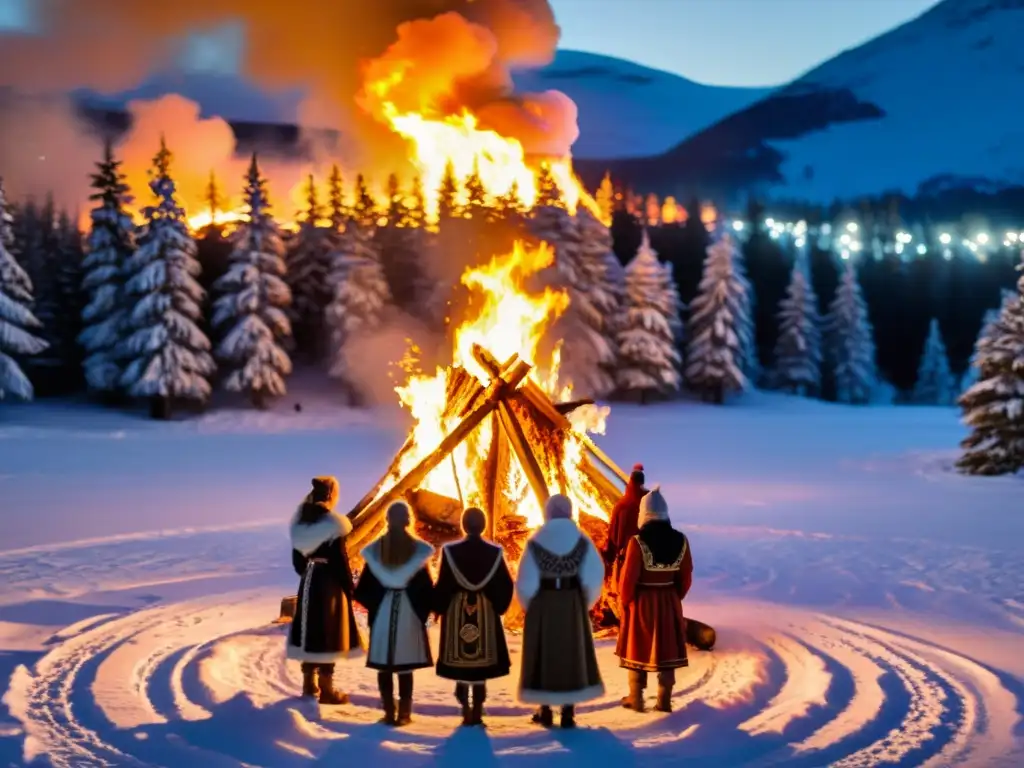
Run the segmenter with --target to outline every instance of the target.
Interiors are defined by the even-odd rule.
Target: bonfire
[[[404,497],[414,510],[420,535],[436,544],[459,537],[460,510],[474,505],[488,512],[490,538],[503,545],[513,567],[520,557],[525,537],[543,522],[542,507],[551,493],[562,493],[571,498],[578,521],[600,548],[606,543],[608,514],[629,477],[594,443],[589,434],[602,432],[608,410],[589,401],[571,401],[571,386],[559,384],[557,344],[543,360],[540,352],[545,333],[568,305],[567,294],[550,288],[531,294],[526,287],[529,277],[551,265],[554,251],[548,246],[531,247],[517,242],[510,253],[496,258],[484,267],[467,270],[461,280],[475,298],[469,317],[455,329],[451,364],[428,375],[413,375],[396,389],[401,401],[415,419],[413,429],[385,475],[351,511],[354,527],[349,543],[353,552],[370,540],[384,527],[384,512],[391,501]],[[614,622],[608,604],[598,606],[599,623]]]

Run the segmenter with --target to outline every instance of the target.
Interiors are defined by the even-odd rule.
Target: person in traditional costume
[[[557,493],[549,498],[544,509],[545,522],[528,540],[518,567],[516,596],[525,613],[519,698],[524,702],[539,705],[533,721],[547,727],[553,726],[553,707],[561,707],[561,727],[575,727],[575,705],[600,697],[605,691],[597,662],[589,611],[600,598],[604,579],[604,565],[598,549],[572,518],[572,503],[568,497]]]
[[[615,504],[610,514],[607,543],[603,553],[608,573],[614,585],[617,583],[627,546],[638,531],[638,519],[641,500],[646,493],[644,467],[640,464],[635,464],[628,480],[624,494]]]
[[[427,565],[435,549],[409,531],[412,520],[410,508],[404,501],[396,501],[386,511],[387,528],[383,535],[367,546],[360,553],[365,563],[354,593],[354,600],[367,609],[370,637],[367,666],[378,671],[378,685],[384,713],[383,723],[401,726],[411,722],[414,670],[433,666],[433,660],[425,626],[433,606],[433,582]],[[396,674],[398,678],[398,698],[397,707],[394,696]]]
[[[642,498],[638,533],[628,545],[619,583],[620,612],[622,617],[616,650],[621,666],[629,671],[629,694],[621,700],[624,707],[640,712],[644,711],[644,695],[649,673],[657,673],[658,689],[655,710],[671,713],[671,698],[675,680],[675,670],[688,665],[685,641],[686,627],[681,604],[692,584],[693,563],[687,536],[670,526],[667,502],[656,485]]]
[[[487,521],[485,513],[477,508],[469,508],[463,514],[461,523],[465,538],[442,547],[441,567],[435,589],[435,611],[440,617],[440,641],[436,671],[439,677],[456,681],[455,696],[462,708],[463,726],[482,725],[483,704],[486,697],[486,680],[508,676],[511,664],[501,618],[510,607],[514,586],[501,546],[486,542],[482,537]]]
[[[335,661],[361,654],[363,647],[352,606],[353,580],[344,540],[352,530],[351,520],[333,511],[339,496],[339,485],[334,477],[317,477],[312,480],[312,489],[294,514],[290,526],[293,568],[300,577],[295,615],[289,631],[286,647],[286,658],[301,661],[303,677],[302,696],[317,697],[322,704],[341,704],[347,702],[348,696],[334,688]]]

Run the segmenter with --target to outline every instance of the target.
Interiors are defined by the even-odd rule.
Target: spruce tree
[[[333,295],[326,312],[326,322],[330,335],[329,375],[341,381],[353,400],[357,399],[357,388],[351,372],[354,361],[352,357],[352,343],[361,336],[381,326],[390,302],[390,294],[379,256],[375,249],[372,234],[369,230],[354,223],[345,232],[332,256],[332,267],[328,281]]]
[[[83,329],[78,339],[86,355],[83,365],[87,385],[96,392],[111,394],[118,391],[124,363],[118,356],[125,331],[126,304],[124,287],[127,263],[135,249],[135,227],[125,207],[132,202],[124,175],[120,172],[121,161],[114,159],[112,147],[107,143],[104,156],[92,178],[93,192],[89,198],[96,204],[91,213],[91,229],[87,237],[82,287],[88,298],[82,313]]]
[[[319,225],[319,221],[323,214],[319,201],[314,177],[310,174],[307,179],[305,209],[300,213],[298,232],[288,240],[285,278],[290,289],[292,299],[287,311],[293,328],[295,345],[298,351],[310,359],[319,357],[318,342],[321,338],[323,313],[329,296],[326,283],[331,245],[330,232]]]
[[[955,380],[950,368],[947,351],[941,334],[938,319],[932,318],[919,366],[913,394],[913,401],[920,404],[935,405],[952,405],[955,399]]]
[[[395,173],[391,173],[388,177],[387,183],[388,207],[385,216],[387,220],[387,226],[394,228],[402,228],[411,226],[410,208],[405,194],[401,187],[399,176]]]
[[[423,229],[426,225],[426,201],[421,177],[417,175],[413,177],[407,205],[407,220],[409,228]]]
[[[65,209],[58,214],[56,230],[56,289],[60,309],[58,332],[64,365],[63,379],[73,388],[81,387],[82,359],[78,338],[83,329],[82,312],[85,305],[85,296],[82,289],[84,274],[84,254],[82,232]]]
[[[196,244],[188,229],[185,212],[178,203],[175,183],[169,174],[172,155],[161,137],[161,146],[153,161],[154,167],[149,185],[156,203],[143,209],[145,224],[136,250],[128,262],[127,295],[130,303],[129,318],[130,334],[122,347],[128,363],[120,381],[130,396],[150,399],[151,415],[158,418],[169,418],[172,403],[177,400],[205,403],[210,395],[209,378],[215,371],[210,342],[199,326],[204,293],[196,279],[202,270],[196,258]]]
[[[978,380],[980,355],[979,346],[982,340],[987,338],[991,335],[1003,308],[1010,302],[1015,300],[1017,292],[1004,289],[1001,293],[1001,306],[987,310],[984,314],[977,338],[967,368],[962,377],[959,385],[961,394],[967,391]]]
[[[676,392],[680,386],[680,358],[677,341],[681,304],[674,283],[666,282],[671,273],[660,262],[650,245],[648,235],[645,228],[640,247],[625,269],[625,293],[623,310],[617,330],[618,354],[617,379],[618,389],[624,393],[638,394],[643,403],[649,395]]]
[[[961,443],[963,452],[956,465],[964,473],[978,475],[999,475],[1012,474],[1024,469],[1024,362],[1024,274],[1021,275],[1015,295],[1005,298],[998,317],[977,344],[978,380],[959,399],[964,422],[972,431]]]
[[[332,167],[328,182],[328,216],[333,237],[338,235],[342,232],[351,213],[346,205],[343,180],[340,168],[336,163]]]
[[[33,387],[18,361],[22,358],[38,354],[46,349],[47,343],[35,333],[42,325],[29,308],[32,302],[32,286],[29,277],[16,261],[10,249],[13,243],[12,218],[6,203],[6,196],[2,179],[0,179],[0,400],[9,395],[30,401],[34,395]]]
[[[862,294],[853,262],[849,261],[841,278],[824,325],[827,348],[827,357],[835,387],[836,400],[841,403],[864,404],[869,402],[877,381],[873,328],[869,318],[867,306]]]
[[[292,334],[286,310],[291,301],[291,292],[283,277],[285,273],[284,248],[279,229],[271,214],[266,184],[254,155],[247,175],[244,196],[247,218],[232,235],[233,250],[228,271],[216,284],[215,289],[219,296],[215,302],[212,323],[220,335],[215,354],[221,365],[225,390],[247,394],[256,408],[264,408],[268,399],[283,396],[287,390],[285,379],[291,373],[292,364],[284,348]],[[314,191],[311,195],[311,222],[317,222],[317,205]]]
[[[460,184],[456,175],[453,162],[449,160],[447,164],[437,193],[438,207],[437,213],[438,225],[442,226],[446,222],[459,216],[459,208]]]
[[[58,276],[59,271],[60,241],[57,228],[57,216],[52,196],[47,196],[40,207],[29,201],[23,208],[18,227],[19,233],[16,237],[19,258],[33,286],[33,302],[31,306],[33,313],[42,324],[39,334],[47,344],[45,352],[35,356],[24,366],[38,389],[52,392],[55,384],[62,379],[62,368],[72,363],[72,353],[63,345],[62,327],[67,327],[62,318],[63,309]]]
[[[754,319],[756,295],[747,273],[743,251],[733,236],[727,233],[722,235],[721,242],[728,243],[731,249],[736,279],[743,284],[747,299],[744,313],[737,323],[737,331],[740,336],[742,352],[742,370],[750,385],[755,388],[761,378],[761,365],[758,352]]]
[[[616,281],[620,275],[609,270],[610,260],[616,258],[612,249],[612,238],[609,229],[583,207],[577,213],[577,223],[580,241],[577,259],[570,277],[573,290],[570,296],[570,311],[574,302],[580,303],[580,318],[586,325],[580,341],[573,340],[565,352],[570,362],[576,359],[576,366],[584,369],[574,377],[582,392],[592,397],[606,397],[615,389],[618,354],[617,324],[623,309],[624,286]],[[672,303],[679,303],[677,294]],[[678,323],[678,312],[675,316]]]
[[[495,201],[495,205],[488,209],[488,214],[493,221],[510,221],[514,222],[521,218],[525,212],[521,198],[518,182],[514,180],[508,190]]]
[[[562,193],[552,173],[549,163],[542,163],[535,176],[536,192],[535,208],[541,208],[551,206],[559,206],[564,207]]]
[[[687,334],[688,338],[685,375],[688,386],[708,401],[721,404],[729,393],[745,391],[750,384],[744,371],[746,348],[745,334],[750,315],[750,299],[749,284],[739,270],[731,237],[727,233],[709,247],[697,295],[691,303]]]
[[[377,226],[379,215],[376,202],[370,192],[363,174],[358,174],[355,181],[352,210],[352,218],[363,227],[371,228]]]
[[[462,210],[462,215],[467,218],[480,221],[485,220],[488,208],[487,192],[480,174],[478,161],[475,157],[472,170],[465,182],[466,203]]]
[[[779,305],[779,332],[774,354],[775,360],[774,385],[784,391],[803,396],[813,396],[820,392],[822,370],[821,320],[818,308],[818,300],[813,288],[808,261],[802,251],[794,263],[786,295]]]

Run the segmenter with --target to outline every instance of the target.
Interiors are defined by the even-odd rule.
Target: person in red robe
[[[667,503],[656,485],[642,499],[639,520],[639,531],[628,544],[618,585],[621,622],[616,651],[621,666],[629,671],[629,694],[621,700],[623,706],[638,712],[644,711],[644,695],[649,673],[656,673],[658,678],[656,711],[671,712],[671,698],[675,680],[675,670],[688,665],[685,641],[686,627],[681,604],[692,584],[693,561],[687,536],[670,526]]]
[[[634,465],[623,496],[614,505],[610,517],[607,543],[602,554],[604,558],[610,586],[613,592],[618,582],[621,568],[625,556],[627,545],[638,532],[638,520],[641,499],[648,492],[644,487],[645,478],[643,466],[639,463]]]

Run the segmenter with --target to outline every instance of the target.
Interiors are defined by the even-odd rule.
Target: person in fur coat
[[[639,533],[629,542],[619,584],[622,619],[616,649],[622,667],[629,671],[629,694],[621,700],[623,706],[638,712],[644,711],[644,695],[649,673],[657,674],[658,684],[656,711],[671,712],[672,691],[675,684],[675,670],[688,665],[685,641],[686,627],[681,601],[686,597],[692,582],[693,562],[687,537],[671,525],[666,501],[656,485],[642,500],[639,521]]]
[[[486,514],[478,508],[469,508],[463,513],[461,522],[465,537],[442,547],[441,566],[435,590],[435,611],[440,617],[440,642],[436,672],[439,677],[456,681],[455,695],[462,708],[463,726],[482,725],[483,703],[486,696],[486,680],[508,676],[511,662],[501,618],[511,605],[514,585],[506,563],[502,547],[489,543],[482,538],[487,522]]]
[[[519,699],[540,706],[533,720],[547,728],[553,725],[553,706],[561,707],[561,727],[575,727],[575,705],[602,696],[605,690],[597,663],[589,611],[600,598],[605,572],[601,555],[589,537],[581,531],[572,517],[572,503],[565,495],[557,494],[550,497],[545,506],[545,522],[528,540],[519,564],[516,585],[516,596],[525,613]]]
[[[345,537],[353,530],[349,519],[333,511],[339,496],[339,485],[334,477],[317,477],[312,480],[312,489],[293,516],[290,526],[293,568],[300,577],[295,617],[291,625],[286,646],[286,657],[302,663],[303,682],[302,696],[317,697],[322,704],[343,704],[349,697],[333,688],[335,661],[360,654],[363,648],[352,606],[353,580],[345,545]]]
[[[433,666],[433,660],[425,626],[433,606],[433,584],[427,563],[435,551],[430,545],[414,536],[409,530],[412,520],[410,508],[404,501],[396,501],[386,511],[387,528],[383,535],[360,551],[365,564],[354,593],[354,600],[367,609],[370,629],[370,639],[367,666],[377,671],[385,724],[402,726],[412,721],[413,670]],[[394,697],[394,678],[397,673],[399,697],[396,708]]]

